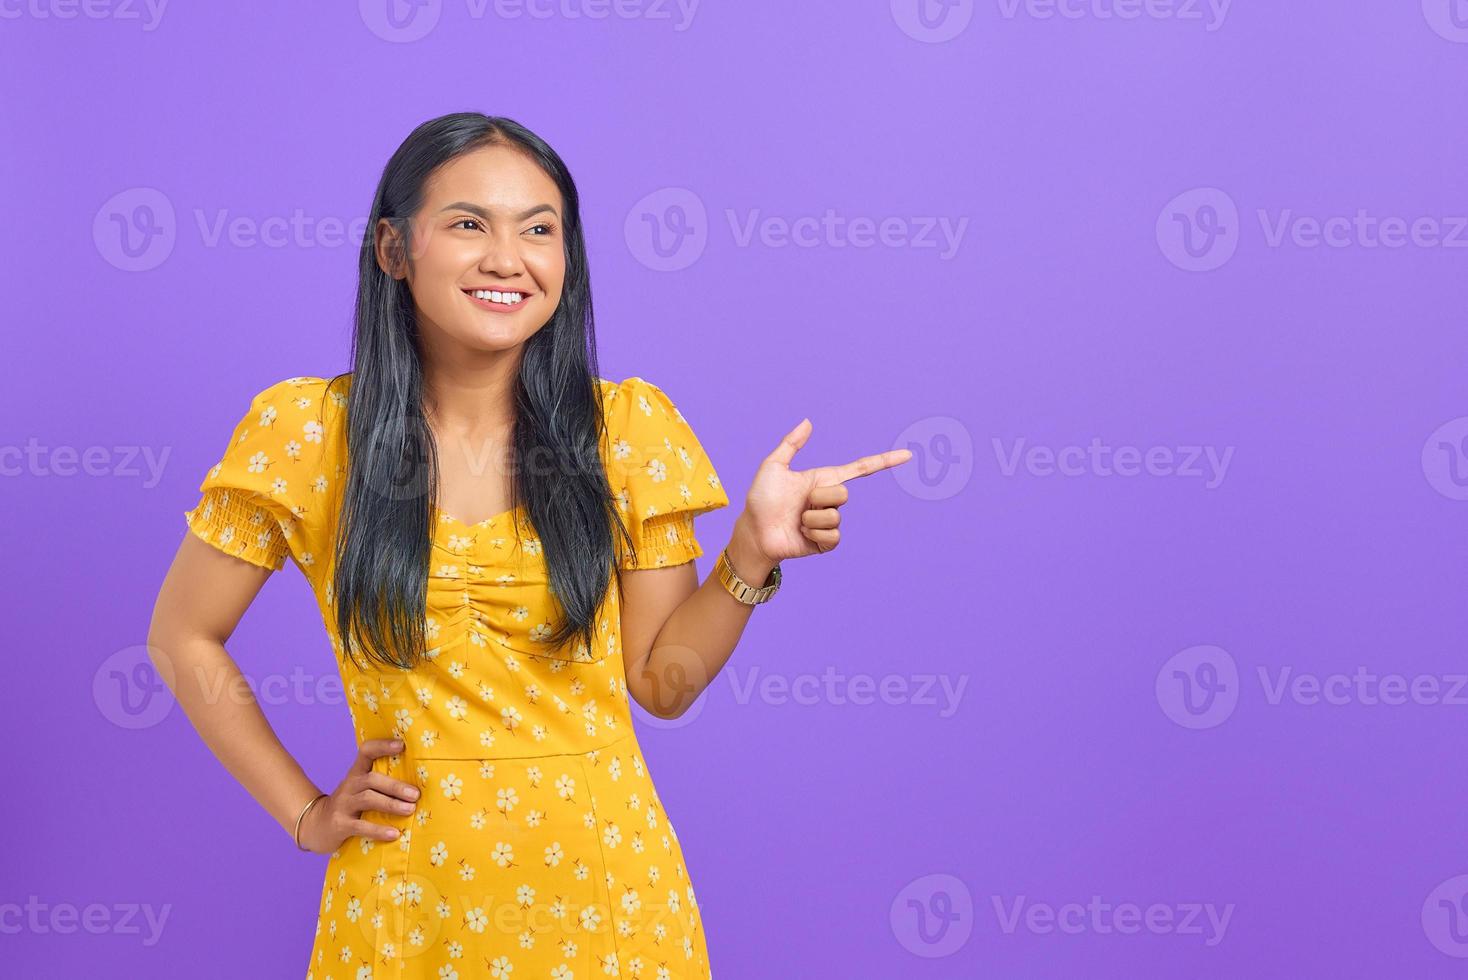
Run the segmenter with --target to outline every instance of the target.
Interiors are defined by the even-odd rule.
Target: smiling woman
[[[752,610],[779,588],[779,561],[833,550],[847,481],[905,460],[905,450],[797,473],[788,465],[811,431],[804,419],[761,464],[716,571],[699,584],[694,517],[730,503],[719,475],[689,421],[664,389],[636,375],[614,383],[597,372],[589,277],[576,187],[559,155],[511,119],[460,112],[420,125],[389,159],[372,203],[373,246],[361,254],[351,372],[333,377],[292,377],[259,391],[235,425],[221,461],[209,471],[154,613],[149,643],[161,673],[212,750],[303,849],[328,855],[307,978],[584,977],[706,978],[712,974],[693,881],[632,727],[631,702],[662,718],[683,713],[733,653]],[[236,669],[223,646],[263,580],[292,558],[311,585],[340,668],[358,746],[336,790],[322,793],[272,734],[257,704],[211,700],[207,694]]]

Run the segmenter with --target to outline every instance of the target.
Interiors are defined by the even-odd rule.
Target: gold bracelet
[[[321,793],[306,804],[302,811],[298,816],[295,826],[294,837],[297,847],[302,850],[309,850],[300,844],[299,833],[302,821],[307,812],[321,799],[329,795],[326,793]]]

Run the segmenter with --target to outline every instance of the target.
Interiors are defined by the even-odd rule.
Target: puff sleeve
[[[636,544],[636,555],[628,554],[619,539],[618,566],[624,570],[668,566],[689,561],[704,553],[693,531],[693,517],[729,504],[717,472],[690,425],[667,394],[657,386],[635,375],[612,388],[609,393],[609,476],[626,526]]]
[[[295,379],[278,382],[254,395],[248,410],[237,423],[221,460],[208,472],[199,487],[201,496],[196,506],[183,514],[191,532],[218,549],[272,571],[282,568],[289,553],[289,539],[297,525],[293,504],[296,477],[291,464],[300,460],[303,442],[310,438],[309,433],[288,432],[281,413],[290,410]]]

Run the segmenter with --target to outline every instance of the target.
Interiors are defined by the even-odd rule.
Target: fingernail
[[[419,791],[415,788],[411,788],[407,791],[407,795],[412,799],[417,799],[420,795]]]

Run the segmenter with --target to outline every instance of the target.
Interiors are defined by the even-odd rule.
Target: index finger
[[[905,462],[912,457],[911,451],[906,449],[895,449],[862,457],[842,465],[822,468],[817,479],[817,486],[826,486],[873,474]]]
[[[373,762],[376,758],[395,754],[400,751],[397,739],[389,738],[378,738],[364,741],[361,745],[353,767],[356,771],[365,773],[373,770]]]

